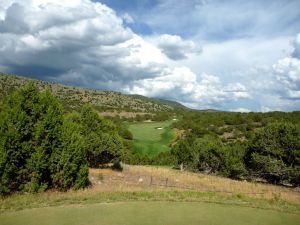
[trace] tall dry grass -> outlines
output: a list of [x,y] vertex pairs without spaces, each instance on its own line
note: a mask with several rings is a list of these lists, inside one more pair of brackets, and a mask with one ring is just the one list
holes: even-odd
[[[95,185],[94,189],[104,190],[105,184],[107,184],[107,191],[117,191],[162,190],[166,189],[168,187],[164,187],[164,180],[168,178],[168,186],[173,186],[177,189],[189,188],[205,192],[215,192],[239,194],[247,195],[253,197],[272,199],[273,198],[279,198],[292,203],[300,204],[300,194],[299,190],[275,185],[253,182],[235,180],[218,176],[209,175],[198,173],[193,173],[185,171],[181,171],[162,167],[125,165],[125,169],[122,173],[109,170],[99,170],[93,169],[89,172],[92,174],[105,174],[107,175],[105,179],[111,179],[102,182],[102,185]],[[151,176],[153,180],[153,184],[162,184],[161,186],[155,185],[149,185]]]

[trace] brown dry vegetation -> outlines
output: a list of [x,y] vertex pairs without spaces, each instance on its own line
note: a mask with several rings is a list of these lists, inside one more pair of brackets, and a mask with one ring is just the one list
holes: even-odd
[[185,134],[185,130],[181,130],[176,128],[173,128],[174,133],[174,137],[172,141],[171,142],[171,147],[174,147],[176,145],[177,141],[183,138]]
[[119,172],[108,169],[90,169],[90,179],[92,183],[92,190],[99,191],[117,192],[138,191],[149,191],[174,190],[196,190],[202,192],[215,192],[227,194],[241,194],[252,197],[271,199],[275,197],[286,201],[292,203],[300,205],[300,193],[299,189],[295,189],[267,184],[244,181],[239,181],[221,177],[183,171],[175,170],[168,168],[148,166],[133,166],[124,165],[124,172]]
[[[130,166],[126,165],[123,172],[114,171],[110,169],[90,169],[90,178],[92,185],[88,188],[76,191],[70,190],[67,192],[57,192],[52,190],[45,192],[32,194],[28,193],[23,194],[17,193],[10,196],[0,198],[0,213],[8,211],[12,211],[31,208],[36,208],[52,206],[63,206],[77,204],[83,205],[94,203],[142,201],[161,201],[184,202],[207,202],[228,205],[245,206],[255,208],[275,210],[298,214],[300,213],[300,195],[299,190],[292,189],[271,185],[252,183],[241,181],[236,181],[224,178],[174,170],[167,168],[147,166]],[[166,178],[168,178],[168,182],[166,186]]]

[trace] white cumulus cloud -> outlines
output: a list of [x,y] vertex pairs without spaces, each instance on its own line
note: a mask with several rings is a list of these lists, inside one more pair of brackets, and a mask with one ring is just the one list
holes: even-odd
[[277,80],[281,85],[282,89],[281,91],[283,92],[282,97],[287,98],[296,99],[300,99],[300,59],[291,57],[287,57],[285,58],[280,60],[275,64],[273,66],[273,70]]
[[173,35],[165,34],[151,39],[156,44],[158,48],[160,48],[165,55],[169,58],[173,60],[179,60],[188,58],[188,55],[193,54],[200,54],[202,50],[202,48],[193,41],[189,40],[183,40],[180,36],[176,35]]
[[92,87],[119,90],[156,97],[163,97],[198,106],[209,106],[224,101],[235,101],[240,98],[247,98],[248,96],[243,85],[233,83],[225,86],[217,76],[203,74],[199,77],[187,67],[175,65],[168,65],[165,55],[174,60],[186,58],[190,54],[197,54],[201,52],[201,48],[194,42],[175,35],[162,35],[154,41],[148,41],[136,34],[130,29],[125,24],[134,22],[128,13],[121,18],[117,16],[115,12],[104,4],[87,0],[64,1],[36,0],[6,0],[0,3],[0,55],[0,68],[12,72],[31,75],[36,77],[58,81],[62,81],[66,83]]
[[106,88],[104,82],[108,82],[109,89],[111,83],[125,83],[136,79],[159,76],[162,65],[162,54],[156,47],[146,42],[125,26],[122,19],[118,17],[114,11],[101,3],[92,2],[88,0],[64,1],[54,1],[6,0],[0,7],[2,18],[0,22],[0,52],[1,56],[0,61],[1,66],[12,72],[40,76],[44,75],[53,80],[60,80],[81,85],[102,84],[101,88]]
[[293,53],[292,54],[293,57],[300,59],[300,33],[299,33],[293,43],[294,49]]
[[229,111],[238,112],[246,113],[250,112],[252,111],[247,108],[239,107],[241,108],[237,108]]
[[199,108],[204,108],[215,107],[220,103],[237,101],[238,99],[245,98],[250,98],[250,96],[243,85],[238,83],[232,83],[225,85],[218,76],[211,75],[203,73],[199,79],[188,67],[177,67],[172,70],[165,70],[166,75],[163,76],[135,81],[133,87],[127,92],[149,96],[166,98],[178,101],[187,105]]

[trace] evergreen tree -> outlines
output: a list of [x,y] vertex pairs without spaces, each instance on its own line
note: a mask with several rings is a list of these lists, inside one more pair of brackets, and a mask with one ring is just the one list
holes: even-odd
[[299,185],[299,179],[300,171],[299,173],[300,161],[300,127],[291,123],[272,123],[256,134],[251,143],[245,159],[249,167],[254,175],[265,178],[270,182],[277,183],[281,183],[285,181],[293,183],[295,185]]
[[80,119],[82,134],[83,136],[89,164],[92,167],[98,167],[102,164],[111,162],[114,158],[122,158],[125,153],[123,142],[123,139],[119,135],[115,125],[110,121],[99,116],[95,110],[89,105],[86,105],[82,107],[80,114]]
[[[83,187],[86,183],[83,185],[77,185],[76,180],[65,185],[65,181],[58,183],[55,174],[61,172],[61,168],[56,164],[55,158],[61,158],[65,160],[63,165],[73,167],[72,175],[82,173],[86,180],[88,174],[81,172],[87,163],[84,159],[85,154],[83,146],[78,144],[76,149],[77,153],[81,157],[80,160],[75,161],[76,167],[74,167],[74,158],[70,157],[64,158],[65,154],[72,155],[73,153],[67,143],[80,142],[79,129],[73,129],[73,136],[65,136],[72,134],[66,130],[66,126],[72,129],[72,126],[67,126],[64,118],[62,106],[59,103],[48,91],[40,93],[38,89],[33,83],[30,83],[23,88],[14,92],[5,99],[1,105],[0,116],[0,193],[4,194],[14,191],[30,191],[34,192],[51,188],[54,184],[56,188],[63,189],[74,186]],[[71,179],[67,173],[63,179],[66,180]]]
[[50,168],[53,187],[62,190],[66,190],[72,187],[76,189],[84,187],[88,184],[88,165],[86,156],[86,152],[84,148],[84,141],[80,134],[80,125],[69,120],[65,120],[61,128],[60,141],[61,145],[53,151],[52,155],[50,160],[51,164]]

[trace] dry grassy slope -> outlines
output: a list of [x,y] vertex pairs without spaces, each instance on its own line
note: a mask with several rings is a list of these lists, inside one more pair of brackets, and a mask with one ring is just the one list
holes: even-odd
[[300,189],[290,188],[268,184],[234,180],[222,177],[176,170],[162,167],[124,165],[124,171],[122,172],[113,171],[109,169],[90,169],[89,178],[93,185],[93,190],[98,191],[118,192],[137,191],[177,190],[193,190],[203,192],[207,192],[227,194],[237,194],[250,197],[270,199],[280,199],[295,204],[300,205]]
[[86,89],[77,87],[72,87],[50,82],[38,80],[34,80],[27,78],[19,76],[11,75],[0,73],[0,99],[1,99],[10,92],[10,91],[23,85],[30,81],[34,82],[42,89],[49,88],[60,100],[63,103],[67,110],[78,109],[82,104],[89,103],[95,106],[96,109],[100,111],[117,111],[149,113],[158,112],[166,112],[173,111],[180,108],[185,108],[178,103],[153,99],[142,96],[134,95],[128,95],[122,94],[118,92],[108,91],[102,91],[90,89]]

